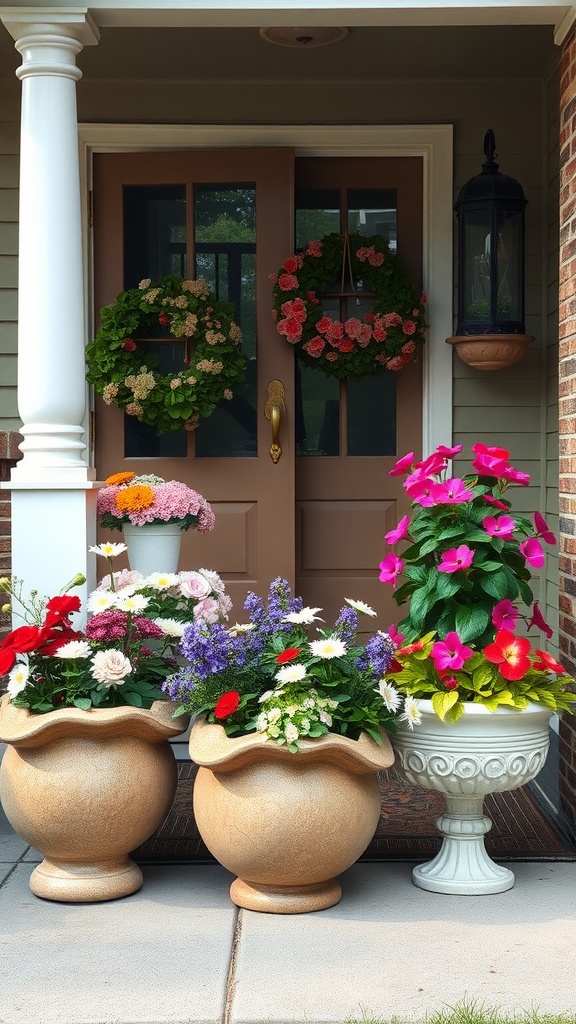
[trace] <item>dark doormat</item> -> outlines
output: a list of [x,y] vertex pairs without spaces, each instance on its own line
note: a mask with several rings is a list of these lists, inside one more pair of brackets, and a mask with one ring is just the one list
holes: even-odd
[[[415,861],[426,860],[435,855],[442,843],[434,822],[444,809],[444,799],[440,794],[420,789],[404,782],[393,768],[379,774],[381,786],[381,817],[374,838],[360,860],[365,861],[396,860]],[[496,861],[517,860],[576,860],[576,848],[562,829],[558,830],[540,808],[527,786],[511,792],[487,796],[484,809],[494,824],[485,839],[487,851]],[[139,863],[213,863],[214,859],[203,844],[196,827],[192,809],[192,788],[197,766],[189,762],[178,762],[179,781],[172,809],[160,829],[132,855]]]

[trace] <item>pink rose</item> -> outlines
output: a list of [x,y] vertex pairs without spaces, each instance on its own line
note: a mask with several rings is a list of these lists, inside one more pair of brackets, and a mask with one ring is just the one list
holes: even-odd
[[185,597],[202,601],[210,595],[212,589],[211,585],[207,579],[199,573],[195,572],[189,572],[181,574],[180,592]]

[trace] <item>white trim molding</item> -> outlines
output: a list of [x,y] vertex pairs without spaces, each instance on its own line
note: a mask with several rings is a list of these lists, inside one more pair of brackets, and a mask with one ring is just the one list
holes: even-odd
[[[236,125],[224,126],[100,124],[80,124],[81,170],[84,193],[88,191],[91,175],[92,154],[96,153],[221,148],[291,147],[298,156],[422,157],[423,163],[423,272],[424,288],[428,295],[428,339],[424,349],[423,404],[423,453],[428,454],[440,443],[452,443],[452,350],[445,340],[453,334],[452,294],[453,200],[453,133],[451,125],[359,125],[317,126],[313,125],[267,126]],[[85,244],[88,295],[90,291],[89,244]]]

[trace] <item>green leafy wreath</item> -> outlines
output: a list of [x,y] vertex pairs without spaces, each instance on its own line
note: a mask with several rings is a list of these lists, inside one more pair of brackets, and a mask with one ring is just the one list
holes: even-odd
[[[184,280],[176,276],[168,276],[157,282],[145,279],[135,288],[120,292],[113,304],[101,309],[101,328],[86,349],[87,379],[108,405],[115,404],[142,422],[155,426],[160,434],[179,429],[195,430],[201,417],[208,417],[222,399],[232,400],[234,386],[244,378],[246,360],[240,349],[242,334],[233,317],[234,310],[232,304],[219,300],[203,280]],[[174,338],[185,338],[185,368],[176,372],[162,373],[157,368],[160,359],[146,347],[146,334],[149,338],[157,325],[169,329]]]
[[[387,370],[398,371],[413,359],[425,336],[424,310],[426,295],[420,295],[412,283],[407,270],[396,255],[390,251],[383,237],[331,233],[308,244],[306,249],[289,257],[277,274],[272,275],[274,307],[277,331],[294,347],[301,362],[334,377],[362,379]],[[373,309],[359,318],[351,317],[344,321],[336,320],[320,311],[321,295],[333,283],[339,283],[339,293],[373,293]]]

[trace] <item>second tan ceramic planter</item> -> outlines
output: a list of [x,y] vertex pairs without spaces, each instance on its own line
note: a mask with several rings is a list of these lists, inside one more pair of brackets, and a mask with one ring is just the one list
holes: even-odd
[[146,840],[164,820],[173,800],[177,782],[177,765],[168,740],[186,729],[186,719],[172,719],[173,704],[158,700],[149,710],[130,707],[84,711],[73,707],[38,715],[10,704],[6,695],[0,703],[0,741],[9,744],[0,767],[0,798],[8,820],[21,837],[45,856],[32,873],[30,887],[37,896],[63,902],[88,902],[112,899],[130,894],[142,886],[142,872],[127,854]]
[[357,741],[332,734],[302,742],[300,751],[295,754],[259,734],[229,739],[222,727],[199,719],[193,725],[190,741],[190,756],[200,767],[194,785],[194,811],[199,831],[209,850],[223,866],[238,876],[230,888],[231,899],[238,905],[251,910],[287,914],[321,910],[339,902],[342,890],[336,877],[355,862],[373,838],[380,816],[380,793],[377,772],[390,766],[395,759],[388,739],[383,733],[381,746],[364,733]]

